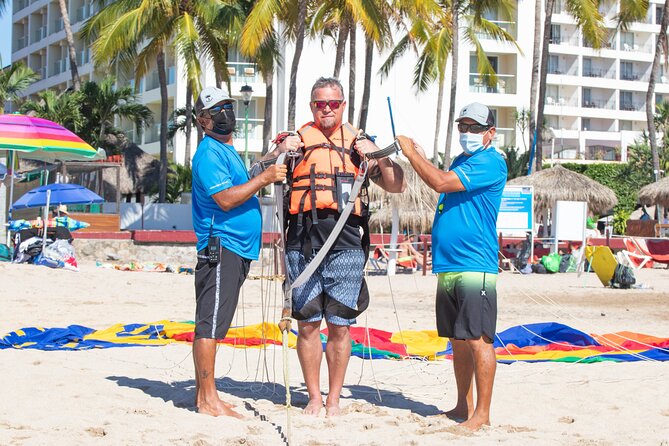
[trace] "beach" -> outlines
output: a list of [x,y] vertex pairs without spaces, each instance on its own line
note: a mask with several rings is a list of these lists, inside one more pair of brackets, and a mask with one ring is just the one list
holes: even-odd
[[[489,444],[610,445],[624,444],[669,445],[669,363],[650,361],[623,363],[528,363],[498,364],[491,413],[492,426],[472,434],[439,414],[454,407],[456,393],[451,360],[365,360],[351,358],[343,392],[343,415],[337,418],[309,417],[300,413],[307,400],[296,351],[288,352],[293,407],[291,411],[291,445],[364,445]],[[217,355],[217,385],[223,399],[233,403],[245,419],[215,418],[197,414],[193,409],[194,377],[190,343],[177,343],[159,347],[133,347],[72,351],[0,350],[0,375],[3,379],[0,407],[0,444],[99,444],[266,445],[285,444],[288,435],[281,349],[237,349],[220,345]],[[98,268],[93,261],[83,261],[78,272],[0,263],[0,335],[24,327],[64,327],[74,324],[100,329],[119,323],[144,323],[162,320],[193,320],[195,307],[193,276],[170,273],[127,272]],[[551,321],[560,322],[587,333],[634,332],[669,338],[669,269],[646,269],[634,272],[643,289],[620,290],[603,287],[594,274],[521,275],[504,272],[498,278],[498,331],[517,325]],[[368,276],[371,298],[369,310],[358,319],[358,324],[388,331],[435,329],[434,313],[435,275]],[[278,281],[250,279],[245,282],[234,326],[278,320],[281,299]],[[327,391],[326,365],[322,362],[321,386]],[[263,274],[257,264],[251,274]]]

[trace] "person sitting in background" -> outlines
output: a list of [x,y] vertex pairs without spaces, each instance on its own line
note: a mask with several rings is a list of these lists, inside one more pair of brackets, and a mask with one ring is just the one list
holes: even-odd
[[[422,253],[415,249],[414,244],[415,238],[415,234],[409,234],[399,245],[400,252],[398,257],[398,261],[409,260],[413,260],[417,265],[419,270],[423,267],[424,261],[424,257]],[[427,265],[429,265],[431,261],[428,253],[427,260]]]

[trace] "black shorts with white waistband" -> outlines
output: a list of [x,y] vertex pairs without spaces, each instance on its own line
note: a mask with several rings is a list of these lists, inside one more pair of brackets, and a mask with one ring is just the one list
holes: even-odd
[[208,261],[206,249],[198,252],[198,260],[195,271],[196,311],[195,320],[196,324],[195,331],[195,339],[203,338],[224,339],[232,321],[238,302],[240,289],[248,274],[251,261],[221,247],[218,263],[213,264]]

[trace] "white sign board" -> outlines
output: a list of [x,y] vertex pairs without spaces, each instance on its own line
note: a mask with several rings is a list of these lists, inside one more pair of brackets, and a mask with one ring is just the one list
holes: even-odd
[[533,228],[533,217],[534,213],[533,204],[533,186],[512,185],[508,185],[504,188],[497,223],[497,231],[507,234],[510,233],[521,233],[532,232]]
[[587,203],[583,202],[569,201],[557,201],[553,214],[552,229],[553,234],[557,241],[561,240],[574,241],[585,241],[585,236],[587,213]]

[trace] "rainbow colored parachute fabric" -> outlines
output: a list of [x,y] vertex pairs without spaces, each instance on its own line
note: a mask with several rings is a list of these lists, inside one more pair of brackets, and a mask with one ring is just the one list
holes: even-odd
[[[577,362],[590,363],[604,361],[626,362],[644,360],[669,361],[669,338],[660,338],[632,332],[622,332],[600,335],[590,335],[563,324],[549,322],[515,326],[496,334],[494,345],[498,362],[509,363],[520,361],[529,362]],[[177,322],[164,320],[146,324],[118,324],[102,330],[75,325],[64,328],[43,328],[33,327],[17,330],[0,338],[0,349],[81,350],[96,348],[145,346],[155,346],[180,342],[185,343],[193,341],[194,322]],[[389,332],[367,327],[351,327],[352,355],[366,359],[393,359],[416,358],[431,360],[451,357],[452,351],[447,339],[438,337],[435,330]],[[220,342],[236,348],[271,348],[281,345],[281,334],[276,323],[262,323],[253,325],[231,328],[226,338]],[[298,334],[293,331],[289,336],[289,348],[295,348]],[[323,330],[321,337],[324,344],[327,339],[327,330]]]

